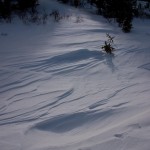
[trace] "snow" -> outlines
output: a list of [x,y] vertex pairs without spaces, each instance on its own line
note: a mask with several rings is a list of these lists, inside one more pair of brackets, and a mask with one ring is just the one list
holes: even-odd
[[[108,23],[105,19],[90,12],[77,8],[60,4],[54,1],[43,0],[43,6],[40,6],[41,10],[45,7],[46,11],[50,11],[56,8],[62,13],[71,14],[70,19],[57,22],[51,21],[44,25],[39,25],[31,24],[25,25],[16,18],[11,24],[0,23],[0,108],[0,149],[5,150],[150,150],[150,119],[149,115],[150,111],[150,79],[150,45],[149,41],[150,35],[149,31],[150,21],[146,20],[134,19],[134,27],[131,33],[127,34],[121,32],[114,23]],[[109,34],[116,37],[114,39],[116,50],[113,55],[105,54],[100,48],[106,39],[106,33],[111,33]],[[81,23],[75,23],[78,17],[82,18]]]

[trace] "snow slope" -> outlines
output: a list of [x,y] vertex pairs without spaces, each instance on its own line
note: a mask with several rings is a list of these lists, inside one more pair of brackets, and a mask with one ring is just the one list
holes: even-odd
[[[58,22],[49,22],[45,25],[33,25],[35,24],[23,25],[19,20],[15,19],[12,24],[0,24],[0,120],[0,149],[3,150],[150,150],[150,90],[150,45],[149,41],[150,35],[149,29],[150,21],[135,19],[133,32],[129,34],[122,33],[119,28],[116,28],[114,23],[109,23],[101,17],[85,11],[60,4],[54,1],[43,0],[43,9],[45,6],[47,11],[57,7],[61,13],[71,14],[70,19]],[[115,37],[116,50],[114,56],[107,55],[99,49],[106,39],[105,33],[109,33]],[[77,18],[82,18],[80,23],[76,23]]]

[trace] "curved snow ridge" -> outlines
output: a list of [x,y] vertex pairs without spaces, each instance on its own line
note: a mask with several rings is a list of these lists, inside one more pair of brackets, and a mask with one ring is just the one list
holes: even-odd
[[[128,86],[127,86],[115,91],[115,92],[109,95],[108,98],[104,99],[101,100],[95,103],[90,106],[89,105],[89,109],[94,109],[102,105],[104,105],[108,103],[110,99],[114,97],[118,94],[125,90],[131,88],[129,87],[133,87],[138,84],[133,84]],[[115,106],[122,106],[120,105],[125,104],[129,102],[124,102],[126,103],[122,103]]]
[[48,132],[61,133],[69,132],[70,131],[79,129],[83,127],[84,129],[85,125],[94,125],[96,121],[104,121],[104,120],[109,118],[114,115],[118,112],[122,110],[113,109],[109,109],[107,110],[97,110],[91,111],[77,112],[69,114],[64,114],[56,116],[50,119],[46,120],[34,125],[34,126],[29,129],[32,130],[34,129]]
[[138,67],[139,68],[145,69],[149,71],[150,71],[150,63],[145,63],[147,64],[144,64]]
[[45,67],[46,68],[59,65],[74,63],[90,59],[101,60],[105,59],[104,58],[104,53],[103,53],[99,51],[91,51],[87,49],[81,49],[79,50],[78,50],[66,53],[52,57],[51,58],[38,61],[35,61],[33,66],[33,62],[29,64],[25,64],[20,67],[20,69],[30,69],[30,68],[34,69],[34,68],[38,69],[43,68],[43,71]]
[[[23,80],[20,79],[20,81],[13,82],[3,87],[0,88],[3,90],[0,90],[0,94],[1,92],[2,94],[7,92],[19,90],[27,87],[30,87],[30,85],[38,85],[36,84],[40,85],[40,81],[41,82],[46,80],[42,78],[36,78],[38,79],[35,78],[30,79],[32,80],[27,80],[27,79],[23,81]],[[8,86],[9,85],[11,86]]]
[[25,64],[20,67],[20,69],[29,69],[33,71],[38,71],[53,72],[57,72],[71,70],[82,69],[88,65],[89,64],[93,63],[94,59],[96,61],[103,61],[105,58],[103,53],[99,51],[91,51],[87,49],[81,49],[79,50],[78,50],[66,53],[52,57],[51,58],[38,61],[33,62],[29,64]]
[[[33,121],[38,119],[41,117],[45,117],[48,113],[48,112],[54,108],[59,106],[62,104],[67,103],[65,99],[71,95],[74,91],[74,89],[72,88],[66,91],[59,90],[40,94],[36,94],[36,90],[20,94],[15,95],[8,100],[11,102],[8,102],[7,106],[3,106],[0,110],[1,110],[0,116],[1,114],[0,121],[0,125],[10,124],[17,123],[23,123],[29,121]],[[18,109],[18,106],[17,108],[15,107],[19,105],[23,106]],[[23,105],[23,103],[24,105],[26,100],[27,106]],[[31,96],[26,96],[26,94],[30,95]],[[25,94],[24,96],[21,94]],[[21,96],[22,98],[19,97]]]

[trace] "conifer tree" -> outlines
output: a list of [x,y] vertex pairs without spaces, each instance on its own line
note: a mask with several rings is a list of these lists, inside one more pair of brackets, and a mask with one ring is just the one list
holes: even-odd
[[138,0],[96,0],[95,3],[98,9],[98,10],[104,17],[109,18],[115,18],[118,23],[118,25],[122,28],[123,32],[125,30],[129,32],[130,32],[130,31],[132,27],[132,21],[134,13],[134,10],[136,6],[136,1]]

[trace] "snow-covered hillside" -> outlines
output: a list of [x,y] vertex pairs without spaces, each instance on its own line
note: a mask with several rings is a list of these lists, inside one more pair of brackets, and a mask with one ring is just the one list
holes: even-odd
[[[150,25],[150,20],[134,19],[134,27],[131,33],[127,34],[122,33],[118,27],[113,23],[108,23],[104,18],[83,10],[60,4],[54,1],[42,0],[43,7],[50,11],[57,8],[61,13],[71,14],[68,20],[63,20],[56,22],[51,21],[44,25],[37,25],[33,24],[25,25],[16,19],[10,24],[0,23],[0,122],[0,149],[3,150],[150,150],[150,54],[150,33],[149,29]],[[106,39],[106,32],[115,37],[115,45],[116,49],[114,56],[106,54],[101,51],[101,47]],[[80,23],[75,23],[78,18],[82,19]]]

